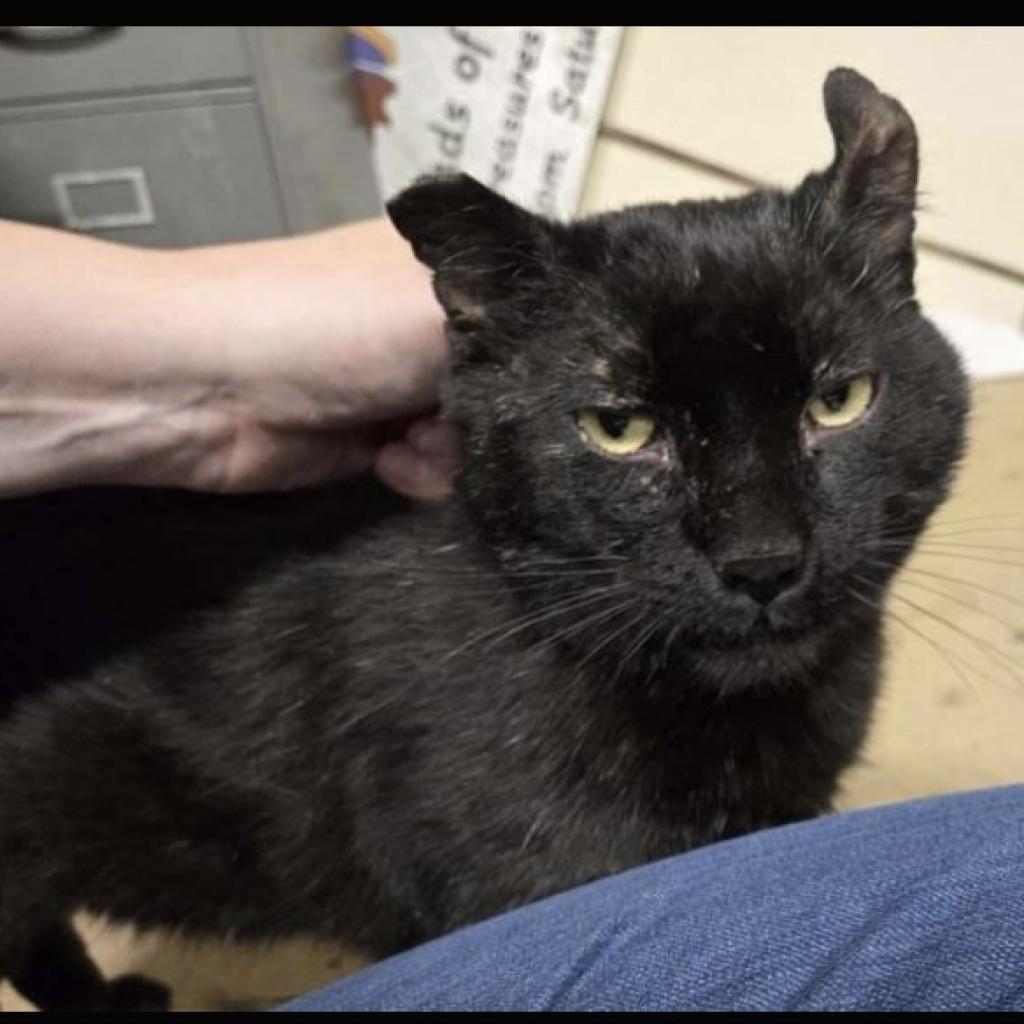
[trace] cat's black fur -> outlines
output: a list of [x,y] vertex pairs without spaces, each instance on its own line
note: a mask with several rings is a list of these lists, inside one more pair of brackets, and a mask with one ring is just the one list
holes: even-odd
[[[877,686],[883,589],[946,491],[962,446],[967,390],[957,359],[914,302],[912,235],[917,166],[915,130],[902,108],[853,72],[833,72],[825,89],[837,160],[791,193],[762,192],[734,201],[652,205],[560,226],[534,218],[465,177],[421,183],[390,204],[391,218],[429,266],[449,317],[453,358],[444,402],[460,433],[464,459],[455,499],[440,508],[414,507],[368,482],[285,496],[233,500],[152,492],[82,491],[0,504],[0,973],[48,1008],[145,1004],[160,997],[135,978],[107,988],[75,947],[65,920],[79,906],[143,925],[252,938],[311,931],[382,954],[595,877],[719,839],[824,813],[863,740]],[[649,409],[660,425],[654,443],[633,457],[606,457],[582,438],[573,415],[583,407],[620,406]],[[804,409],[813,393],[864,372],[875,376],[878,397],[860,424],[828,433],[811,429]],[[759,565],[784,553],[788,587],[767,605],[749,595],[729,567]]]

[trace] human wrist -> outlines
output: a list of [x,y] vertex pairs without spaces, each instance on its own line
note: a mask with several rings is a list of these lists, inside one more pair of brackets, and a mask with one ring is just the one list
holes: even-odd
[[208,350],[195,350],[174,327],[173,298],[176,288],[165,255],[28,226],[4,224],[5,240],[14,254],[2,291],[10,319],[4,344],[4,385],[0,390],[0,441],[4,454],[0,496],[85,484],[146,482],[171,484],[217,431],[209,397],[215,390],[217,358]]
[[417,413],[436,404],[438,382],[447,352],[441,312],[431,290],[429,273],[415,261],[408,245],[386,221],[379,220],[344,225],[309,235],[195,252],[194,258],[209,276],[217,300],[235,310],[235,328],[225,336],[225,379],[231,382],[235,400],[260,418],[281,427],[338,429]]

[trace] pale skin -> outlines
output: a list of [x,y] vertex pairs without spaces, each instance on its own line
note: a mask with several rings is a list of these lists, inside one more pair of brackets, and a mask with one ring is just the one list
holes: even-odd
[[438,383],[446,355],[442,313],[432,293],[428,274],[388,222],[382,218],[292,238],[183,250],[146,250],[39,227],[1,221],[0,326],[0,498],[72,486],[110,484],[176,487],[228,493],[296,488],[370,471],[400,492],[427,501],[446,496],[455,458],[449,428],[435,417]]

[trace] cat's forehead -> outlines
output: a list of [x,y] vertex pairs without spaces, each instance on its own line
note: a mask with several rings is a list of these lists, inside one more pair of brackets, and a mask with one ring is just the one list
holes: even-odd
[[690,204],[632,212],[604,223],[602,236],[591,241],[601,248],[599,260],[590,260],[593,294],[583,297],[578,308],[591,327],[581,333],[591,339],[593,373],[609,378],[642,370],[684,380],[728,380],[767,373],[813,374],[837,359],[865,357],[873,346],[871,333],[858,329],[863,313],[791,229],[792,219],[783,198],[772,196],[732,203]]

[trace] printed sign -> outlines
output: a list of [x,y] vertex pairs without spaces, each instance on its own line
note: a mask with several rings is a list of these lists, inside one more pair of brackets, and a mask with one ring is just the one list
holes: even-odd
[[360,109],[371,135],[378,181],[383,197],[390,197],[422,174],[462,171],[533,211],[564,219],[575,214],[621,37],[622,27],[430,27],[349,27],[348,47]]

